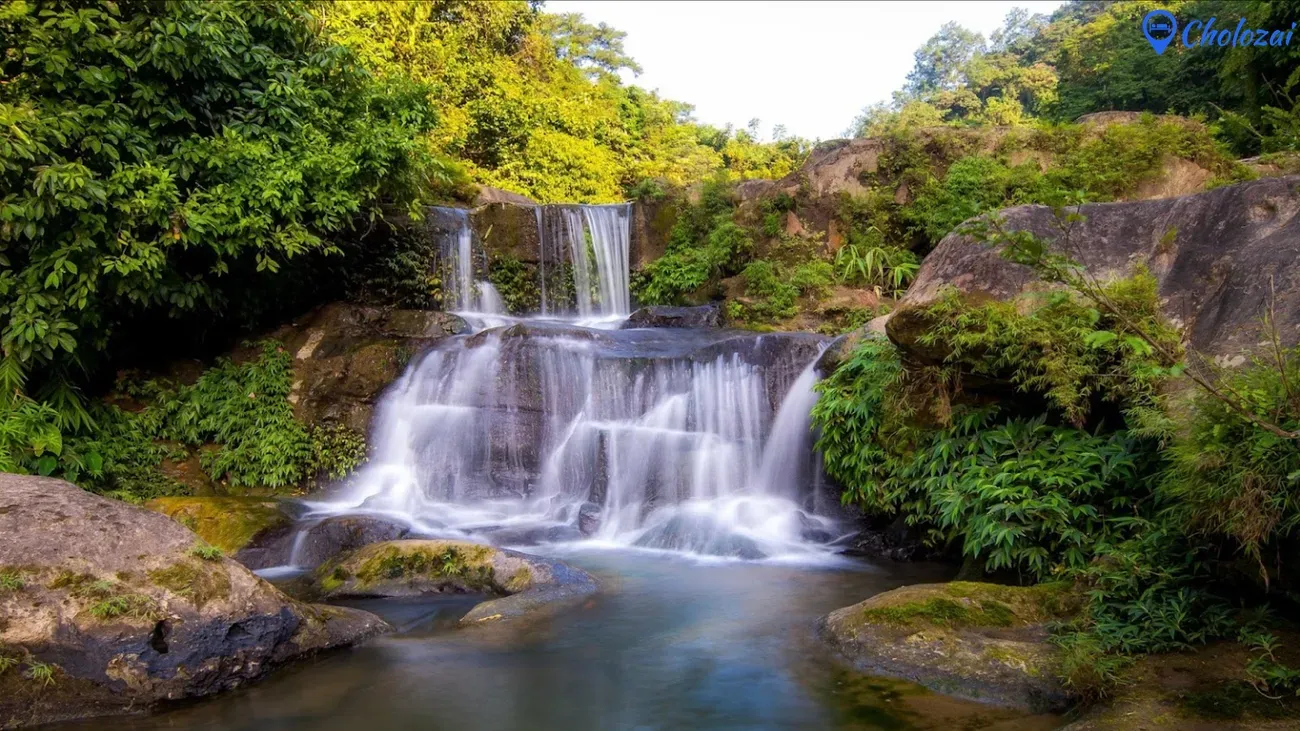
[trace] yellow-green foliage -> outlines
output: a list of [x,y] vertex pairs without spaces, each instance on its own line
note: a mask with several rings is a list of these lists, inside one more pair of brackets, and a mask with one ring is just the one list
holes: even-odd
[[1084,424],[1095,399],[1117,403],[1128,409],[1152,406],[1158,385],[1172,373],[1143,336],[1153,337],[1168,351],[1181,353],[1180,335],[1166,323],[1160,311],[1156,279],[1142,267],[1130,278],[1113,281],[1103,291],[1125,316],[1124,320],[1067,292],[1027,295],[1015,301],[969,304],[959,292],[952,288],[915,316],[926,328],[916,338],[921,344],[945,351],[947,368],[982,376],[1009,379],[1021,392],[1042,394],[1074,424]]
[[363,585],[383,580],[396,580],[419,577],[444,577],[464,580],[473,584],[487,586],[492,581],[492,567],[484,561],[491,550],[487,548],[462,548],[448,546],[440,550],[420,549],[413,550],[391,547],[376,555],[367,557],[355,568],[355,576]]
[[751,131],[720,130],[688,121],[690,107],[619,82],[618,70],[638,68],[622,51],[623,32],[585,23],[579,14],[543,14],[524,2],[443,2],[386,0],[327,4],[322,7],[327,36],[356,50],[363,62],[386,77],[407,77],[429,84],[440,122],[429,138],[435,149],[463,161],[477,182],[517,191],[544,202],[608,202],[623,199],[626,189],[647,178],[661,178],[675,185],[689,184],[723,167],[742,177],[778,177],[791,171],[807,150],[806,142],[792,139],[760,145]]
[[[1154,410],[1157,389],[1175,370],[1164,368],[1146,343],[1118,319],[1063,293],[1049,294],[1030,310],[1024,302],[969,304],[954,292],[921,310],[896,313],[890,331],[942,356],[940,366],[906,368],[891,342],[868,339],[818,387],[823,395],[812,412],[821,432],[818,444],[828,472],[845,488],[844,499],[881,513],[900,513],[938,545],[953,544],[991,570],[1012,568],[1040,578],[1087,566],[1097,547],[1129,535],[1134,506],[1142,504],[1153,445],[1128,434],[1122,421],[1101,429],[1088,423],[1098,408],[1141,416]],[[1142,322],[1176,349],[1178,340],[1160,321],[1152,279],[1141,272],[1132,279],[1115,282],[1107,290],[1129,323]],[[994,407],[963,403],[962,382],[972,377],[1004,383],[1024,395]]]
[[15,569],[9,569],[0,569],[0,592],[7,591],[17,591],[25,588],[26,582],[21,572]]

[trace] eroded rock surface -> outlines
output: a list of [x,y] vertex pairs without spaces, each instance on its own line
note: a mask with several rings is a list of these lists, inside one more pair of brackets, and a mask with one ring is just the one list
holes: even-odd
[[330,561],[318,568],[314,576],[315,587],[324,597],[406,597],[440,593],[481,593],[499,596],[474,607],[460,622],[465,625],[518,618],[560,608],[581,600],[597,591],[596,581],[588,573],[553,560],[484,545],[448,540],[405,540],[372,544]]
[[165,515],[94,495],[61,480],[0,473],[0,572],[7,578],[0,590],[0,654],[17,662],[0,673],[0,724],[11,727],[84,717],[143,711],[162,701],[198,697],[245,685],[283,663],[326,649],[356,642],[389,629],[381,619],[362,611],[296,602],[234,561],[204,550],[200,537]]
[[1071,611],[1073,600],[1063,585],[1012,587],[969,582],[906,586],[835,611],[821,621],[820,635],[862,673],[912,681],[948,695],[1037,712],[1064,710],[1071,701],[1056,673],[1056,651],[1048,642],[1047,623]]

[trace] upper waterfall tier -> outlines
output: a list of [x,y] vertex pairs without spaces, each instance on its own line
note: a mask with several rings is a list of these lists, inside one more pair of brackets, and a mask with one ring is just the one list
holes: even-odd
[[437,241],[444,306],[466,314],[506,314],[506,304],[492,282],[496,273],[509,271],[513,286],[535,288],[535,295],[519,298],[511,315],[575,316],[585,319],[626,317],[630,312],[629,272],[631,204],[604,205],[552,205],[532,207],[530,221],[498,226],[494,221],[480,221],[464,209],[434,207],[429,209],[427,229]]

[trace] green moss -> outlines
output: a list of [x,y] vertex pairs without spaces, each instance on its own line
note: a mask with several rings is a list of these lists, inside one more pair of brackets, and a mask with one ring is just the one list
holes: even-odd
[[974,608],[950,599],[933,598],[924,601],[879,608],[864,609],[864,617],[873,622],[900,625],[909,625],[922,621],[943,626],[1007,627],[1014,622],[1014,614],[1006,606],[994,601],[982,601]]
[[493,584],[493,569],[486,562],[492,550],[485,547],[467,547],[447,546],[437,550],[424,548],[408,549],[391,546],[376,555],[366,558],[356,569],[356,577],[361,584],[371,584],[384,580],[395,580],[415,578],[442,577],[458,579],[470,586],[490,589]]
[[320,588],[327,592],[333,591],[343,585],[348,579],[352,578],[351,573],[341,566],[335,566],[332,570],[323,573],[319,581]]
[[1064,583],[1045,584],[1033,587],[1015,587],[973,582],[952,582],[947,584],[906,587],[882,594],[868,601],[861,616],[866,622],[902,626],[930,625],[953,628],[962,627],[1010,627],[1018,624],[1044,622],[1066,615],[1075,604],[1069,585]]
[[277,501],[260,498],[230,497],[167,497],[148,501],[146,507],[169,516],[195,532],[208,544],[228,554],[234,554],[247,545],[260,533],[288,522],[288,518],[280,509]]
[[531,569],[524,565],[514,572],[504,586],[507,592],[512,593],[516,593],[527,589],[532,583],[534,579]]
[[167,567],[148,572],[149,579],[156,585],[188,600],[198,609],[210,602],[225,599],[231,591],[230,578],[222,564],[187,559]]
[[83,598],[90,598],[95,596],[101,582],[93,575],[86,573],[78,573],[68,570],[62,570],[46,585],[50,590],[65,589],[72,595]]

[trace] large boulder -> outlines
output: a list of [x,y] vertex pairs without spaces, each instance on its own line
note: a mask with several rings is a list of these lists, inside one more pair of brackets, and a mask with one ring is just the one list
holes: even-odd
[[1048,642],[1047,623],[1071,612],[1075,601],[1064,585],[1013,587],[967,582],[902,587],[835,611],[821,620],[820,635],[857,669],[867,674],[909,680],[946,694],[1035,712],[1064,710],[1071,701],[1056,673],[1056,651]]
[[234,561],[209,550],[197,535],[161,514],[90,494],[65,481],[0,473],[0,572],[6,579],[0,587],[0,655],[10,660],[0,665],[0,718],[7,727],[145,710],[163,701],[198,697],[239,687],[294,659],[361,640],[389,629],[381,619],[362,611],[296,602]]
[[[1230,358],[1266,339],[1259,323],[1271,301],[1284,344],[1300,343],[1300,203],[1300,176],[1256,180],[1185,197],[1137,202],[1084,205],[1079,212],[1085,219],[1073,225],[1067,242],[1052,210],[1043,206],[1021,206],[1000,212],[1009,230],[1034,232],[1086,265],[1092,275],[1101,279],[1128,276],[1136,264],[1144,264],[1159,281],[1159,293],[1168,316],[1185,327],[1193,346],[1201,351]],[[1004,260],[997,251],[956,233],[947,235],[923,263],[915,280],[886,326],[890,338],[904,348],[916,348],[915,327],[906,325],[915,310],[935,300],[949,286],[975,298],[1008,299],[1046,287],[1030,269]]]
[[442,593],[482,593],[500,597],[478,604],[461,619],[462,626],[534,616],[579,602],[597,591],[596,581],[587,573],[553,560],[479,544],[445,540],[405,540],[373,544],[330,561],[318,568],[313,577],[316,589],[324,597],[406,597]]

